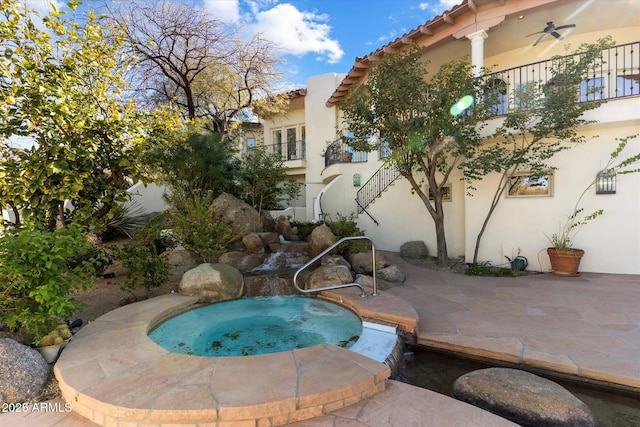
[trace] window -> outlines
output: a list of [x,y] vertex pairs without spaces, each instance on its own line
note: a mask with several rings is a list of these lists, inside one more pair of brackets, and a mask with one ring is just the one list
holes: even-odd
[[636,95],[640,94],[640,74],[630,74],[632,75],[617,76],[616,81],[615,93],[614,96],[617,97],[622,97],[627,96]]
[[519,173],[513,174],[510,178],[509,186],[507,190],[507,197],[520,197],[543,196],[552,196],[552,174],[535,174],[528,172]]
[[582,80],[580,84],[580,102],[584,102],[588,101],[599,100],[603,98],[604,82],[604,77],[597,77],[595,78],[590,78]]
[[249,137],[251,138],[247,138],[246,145],[248,151],[252,151],[254,149],[255,145],[255,138]]
[[492,104],[489,110],[489,114],[492,116],[507,114],[508,102],[507,87],[507,83],[503,80],[499,78],[496,78],[487,83],[487,90],[491,92],[491,98]]
[[291,128],[287,128],[286,131],[287,153],[287,160],[297,159],[296,140],[296,128],[295,127]]
[[272,140],[274,153],[278,153],[282,154],[282,130],[274,130],[272,134]]

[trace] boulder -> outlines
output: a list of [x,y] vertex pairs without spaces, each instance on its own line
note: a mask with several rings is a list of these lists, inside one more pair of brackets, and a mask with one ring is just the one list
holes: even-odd
[[428,254],[427,247],[423,241],[411,241],[403,244],[400,248],[400,253],[401,257],[405,258],[414,259],[422,259],[427,258]]
[[264,255],[255,254],[251,254],[246,252],[240,251],[232,251],[224,253],[219,257],[218,261],[219,263],[231,265],[241,271],[247,271],[255,268],[262,264],[265,258]]
[[390,266],[377,270],[376,274],[378,278],[382,279],[388,282],[395,283],[402,283],[406,280],[406,276],[402,270],[396,265],[388,265]]
[[[327,225],[323,224],[315,228],[311,233],[309,237],[309,247],[310,255],[312,258],[316,256],[328,248],[336,242],[336,237],[331,230]],[[330,252],[336,254],[337,250]]]
[[275,232],[282,236],[285,240],[290,241],[293,239],[294,234],[291,226],[288,219],[284,215],[280,215],[277,219],[274,226],[274,232]]
[[263,254],[265,251],[265,246],[262,237],[257,233],[251,233],[246,235],[242,238],[242,242],[246,251],[253,254]]
[[14,403],[22,403],[30,400],[40,395],[48,381],[50,374],[50,370],[49,366],[39,352],[12,339],[8,338],[0,338],[0,405]]
[[354,283],[357,283],[365,287],[373,288],[373,277],[368,275],[358,274],[357,273]]
[[257,233],[261,238],[265,245],[276,244],[280,243],[279,235],[277,233],[273,232],[263,232],[261,233]]
[[245,235],[252,232],[263,231],[262,220],[260,214],[252,207],[234,196],[227,193],[223,193],[211,202],[209,210],[213,211],[213,217],[216,219],[225,218],[232,224],[241,235]]
[[188,296],[195,296],[199,298],[200,302],[206,303],[210,303],[236,299],[242,297],[244,293],[244,286],[242,273],[237,269],[230,265],[221,263],[209,264],[211,263],[204,263],[186,272],[182,277],[179,287],[179,293]]
[[[350,260],[352,268],[356,273],[365,274],[371,274],[373,271],[373,267],[372,260],[373,262],[372,251],[367,252],[355,253],[350,256]],[[390,262],[387,256],[376,251],[376,270],[384,268],[390,265]]]
[[182,247],[183,246],[179,246],[174,249],[169,251],[166,251],[168,263],[172,266],[177,267],[181,267],[185,269],[185,271],[190,269],[198,265],[201,261],[199,256],[195,253]]
[[248,297],[264,296],[287,295],[294,295],[298,292],[294,289],[292,277],[283,277],[277,274],[264,274],[262,275],[244,277],[245,285],[245,295]]
[[305,282],[305,289],[314,289],[341,284],[352,283],[353,279],[350,269],[346,267],[338,265],[328,266],[320,266],[307,276]]
[[531,426],[582,426],[586,427],[597,426],[597,422],[587,405],[578,399],[568,391],[556,383],[525,371],[506,368],[490,368],[471,372],[458,378],[455,382],[453,388],[453,397],[508,419],[524,427]]
[[351,269],[351,265],[340,255],[329,255],[327,254],[321,258],[321,265],[341,265]]

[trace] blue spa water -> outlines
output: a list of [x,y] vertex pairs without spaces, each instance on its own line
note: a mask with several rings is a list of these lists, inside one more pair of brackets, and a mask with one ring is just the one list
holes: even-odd
[[248,298],[214,304],[198,308],[179,315],[161,324],[150,333],[149,337],[164,348],[172,352],[202,356],[245,356],[272,353],[302,348],[324,343],[330,343],[348,348],[357,341],[362,332],[362,323],[359,317],[349,310],[335,304],[316,299],[294,296],[275,296]]

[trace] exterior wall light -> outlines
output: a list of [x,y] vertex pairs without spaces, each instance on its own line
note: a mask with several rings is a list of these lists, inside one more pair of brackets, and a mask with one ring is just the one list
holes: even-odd
[[354,174],[353,177],[353,185],[354,187],[358,187],[361,186],[361,175],[359,174]]
[[616,194],[616,175],[615,171],[611,170],[603,170],[598,173],[596,179],[596,194]]

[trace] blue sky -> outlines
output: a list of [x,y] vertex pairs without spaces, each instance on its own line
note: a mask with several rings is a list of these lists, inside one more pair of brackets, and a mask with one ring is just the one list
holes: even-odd
[[[341,73],[348,72],[354,63],[356,57],[364,56],[451,8],[463,0],[192,0],[204,7],[216,18],[231,24],[241,25],[246,35],[259,33],[277,46],[286,62],[282,70],[285,77],[285,86],[289,88],[300,88],[305,86],[308,77],[331,72]],[[34,8],[44,12],[50,2],[62,9],[67,0],[22,0]],[[86,6],[99,5],[92,0],[83,0]]]
[[247,31],[261,34],[276,44],[282,51],[286,64],[283,70],[290,85],[294,87],[304,87],[308,77],[329,72],[343,73],[350,70],[356,57],[360,57],[399,37],[462,1],[458,0],[203,0],[206,8],[217,18],[244,25]]

